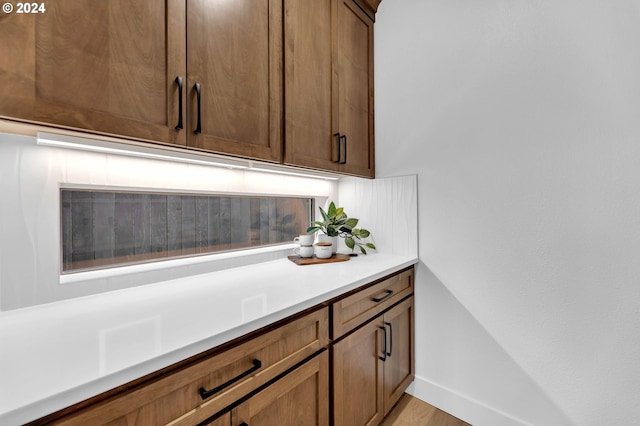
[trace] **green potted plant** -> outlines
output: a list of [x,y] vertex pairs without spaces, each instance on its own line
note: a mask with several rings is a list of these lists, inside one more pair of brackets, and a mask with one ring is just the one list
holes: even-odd
[[349,218],[342,207],[336,207],[333,201],[326,212],[320,207],[319,209],[322,215],[323,220],[314,222],[307,230],[308,233],[313,232],[320,231],[332,239],[334,254],[337,248],[337,237],[344,238],[347,247],[354,251],[356,246],[360,249],[361,253],[367,254],[366,248],[377,250],[375,246],[372,242],[364,242],[363,240],[371,235],[368,230],[361,228],[356,228],[359,219],[355,218]]

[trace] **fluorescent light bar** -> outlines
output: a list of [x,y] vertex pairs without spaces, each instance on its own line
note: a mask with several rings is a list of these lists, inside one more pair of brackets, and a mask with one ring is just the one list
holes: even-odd
[[46,146],[111,154],[176,162],[180,162],[235,169],[249,169],[250,162],[231,159],[215,158],[183,152],[145,146],[135,145],[92,139],[88,139],[71,136],[41,132],[37,133],[37,144]]

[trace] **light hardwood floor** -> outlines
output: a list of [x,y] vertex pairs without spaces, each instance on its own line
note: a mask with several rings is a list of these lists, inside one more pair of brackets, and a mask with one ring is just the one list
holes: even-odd
[[469,424],[412,396],[408,394],[404,394],[390,413],[383,421],[380,426],[470,426]]

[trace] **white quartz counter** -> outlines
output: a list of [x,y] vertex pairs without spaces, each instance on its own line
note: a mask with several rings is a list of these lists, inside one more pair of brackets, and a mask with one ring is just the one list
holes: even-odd
[[0,425],[20,424],[36,419],[199,353],[334,297],[372,281],[416,263],[418,258],[374,253],[344,262],[316,265],[298,266],[286,259],[272,261],[60,302],[0,313]]

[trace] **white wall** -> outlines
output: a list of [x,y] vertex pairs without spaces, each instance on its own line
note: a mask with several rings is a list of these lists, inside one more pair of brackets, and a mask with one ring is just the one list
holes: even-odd
[[636,0],[483,0],[388,0],[381,3],[376,20],[376,170],[380,177],[416,173],[418,177],[420,267],[417,278],[417,379],[413,392],[476,425],[517,424],[630,425],[640,420],[640,178],[640,3]]

